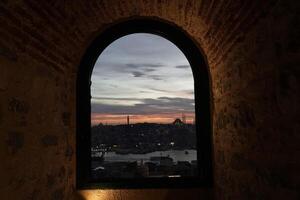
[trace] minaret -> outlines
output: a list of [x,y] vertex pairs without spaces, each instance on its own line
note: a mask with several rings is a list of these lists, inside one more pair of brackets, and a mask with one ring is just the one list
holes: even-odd
[[185,125],[186,123],[186,118],[183,112],[182,115],[182,121]]
[[129,114],[127,117],[127,125],[131,124],[130,123]]

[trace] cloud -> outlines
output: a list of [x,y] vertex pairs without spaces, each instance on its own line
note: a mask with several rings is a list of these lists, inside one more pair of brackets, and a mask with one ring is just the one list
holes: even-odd
[[162,76],[158,75],[148,75],[147,77],[154,80],[163,80]]
[[126,66],[128,68],[138,69],[139,68],[154,68],[163,67],[164,65],[157,63],[159,64],[146,63],[142,63],[138,64],[134,63],[127,63]]
[[[121,104],[116,105],[112,105],[94,102],[92,102],[92,113],[123,114],[154,114],[167,113],[190,112],[194,112],[194,99],[182,98],[160,97],[156,99],[150,98],[141,99],[131,98],[112,98],[113,100],[117,100],[120,102],[124,101],[124,104],[128,101],[133,100],[139,100],[140,103],[137,103],[132,105],[123,105]],[[106,100],[108,99],[104,98]]]
[[175,68],[182,69],[190,68],[190,65],[179,65],[175,66]]
[[[101,54],[94,67],[91,78],[92,83],[91,90],[93,109],[98,112],[109,111],[124,113],[129,112],[161,112],[167,110],[186,109],[183,107],[172,105],[176,103],[174,99],[169,101],[167,107],[166,99],[156,99],[160,96],[188,98],[193,98],[192,92],[184,90],[193,90],[194,85],[191,71],[188,61],[179,49],[172,43],[159,36],[147,34],[133,34],[121,38],[115,41],[106,48]],[[132,97],[135,99],[109,99],[109,97]],[[145,103],[145,99],[139,98],[150,98],[155,99],[158,101]],[[192,105],[181,103],[188,109],[194,109]],[[157,88],[156,92],[150,88]],[[105,96],[107,99],[100,99]],[[174,67],[178,66],[178,70]],[[94,98],[96,96],[101,98]]]
[[148,72],[152,72],[156,70],[154,69],[146,68],[148,69],[144,69],[144,71]]
[[138,105],[146,105],[149,107],[156,107],[160,109],[164,109],[179,110],[187,110],[191,111],[193,109],[194,105],[194,100],[192,99],[184,98],[180,98],[162,97],[158,97],[160,98],[154,99],[150,98],[144,99],[142,104],[135,104]]
[[157,70],[157,68],[164,66],[165,65],[159,64],[142,63],[140,64],[128,63],[122,68],[126,70],[124,71],[129,71],[136,70],[132,72],[135,78],[136,77],[140,77],[144,75],[144,74],[149,72],[153,72]]
[[182,92],[189,95],[194,95],[194,90],[190,89],[192,90],[183,90]]
[[142,64],[146,67],[154,68],[158,67],[162,67],[165,65],[159,64]]
[[170,93],[180,95],[182,96],[187,95],[194,95],[194,91],[193,89],[185,90],[174,90],[160,89],[152,87],[147,88],[150,89],[150,90],[162,93]]
[[99,100],[116,100],[131,101],[141,100],[143,99],[137,98],[126,98],[112,97],[105,97],[93,96],[92,99]]
[[155,91],[164,93],[168,93],[172,91],[169,90],[159,89],[151,87],[149,87],[149,89]]
[[132,74],[134,77],[143,77],[145,74],[141,72],[137,71],[133,71]]
[[145,77],[149,79],[156,80],[163,80],[163,78],[161,75],[153,74],[150,73],[156,71],[156,69],[149,68],[145,68],[141,67],[140,69],[136,68],[136,66],[132,64],[129,64],[130,68],[136,69],[134,71],[130,71],[131,74],[135,77]]
[[135,64],[134,64],[128,63],[130,64],[126,64],[126,67],[131,68],[135,68],[133,69],[139,68],[139,65]]

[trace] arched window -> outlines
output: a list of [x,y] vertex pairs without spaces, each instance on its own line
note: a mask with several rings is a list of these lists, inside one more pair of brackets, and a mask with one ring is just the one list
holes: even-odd
[[202,54],[193,41],[183,32],[175,26],[155,20],[141,19],[127,21],[109,27],[92,42],[82,59],[78,73],[77,88],[77,188],[106,187],[114,188],[143,187],[178,187],[210,185],[212,180],[211,161],[211,140],[210,95],[208,71]]

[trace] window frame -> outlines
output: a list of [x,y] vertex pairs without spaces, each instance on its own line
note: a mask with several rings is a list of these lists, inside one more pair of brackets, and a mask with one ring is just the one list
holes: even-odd
[[[135,19],[131,19],[111,24],[98,34],[88,47],[85,52],[80,63],[77,75],[76,90],[76,189],[93,189],[132,188],[180,188],[211,187],[213,182],[212,167],[212,137],[211,114],[211,100],[210,79],[208,67],[206,60],[199,45],[191,39],[187,33],[175,25],[158,19],[148,18],[139,18]],[[90,89],[92,72],[97,59],[104,49],[117,39],[123,36],[134,33],[146,33],[155,34],[165,38],[177,46],[183,53],[189,62],[192,70],[194,81],[195,113],[197,137],[197,159],[198,163],[199,177],[163,178],[143,178],[139,179],[135,178],[114,180],[110,179],[102,179],[95,181],[92,180],[90,174],[91,156],[91,93]]]

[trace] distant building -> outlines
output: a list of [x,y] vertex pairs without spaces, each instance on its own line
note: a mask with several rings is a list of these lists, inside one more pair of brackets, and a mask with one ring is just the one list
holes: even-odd
[[175,169],[175,173],[180,175],[183,176],[191,176],[192,174],[192,167],[191,163],[190,163],[187,161],[178,161],[176,166]]
[[176,121],[173,122],[173,125],[177,125],[180,126],[185,124],[178,118],[174,120]]
[[173,159],[169,157],[157,156],[153,157],[150,157],[150,161],[153,163],[157,164],[161,166],[172,166],[173,164]]

